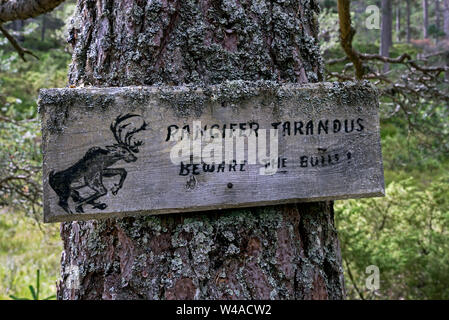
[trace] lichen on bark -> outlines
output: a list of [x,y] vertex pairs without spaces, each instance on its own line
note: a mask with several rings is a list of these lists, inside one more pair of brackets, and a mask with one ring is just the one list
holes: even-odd
[[[345,297],[339,243],[334,225],[332,201],[263,207],[240,210],[220,210],[202,213],[191,213],[66,223],[61,224],[61,235],[65,245],[61,261],[61,279],[58,286],[58,299],[340,299]],[[197,85],[203,87],[228,80],[269,81],[302,83],[322,81],[322,64],[318,42],[318,0],[128,0],[124,1],[100,0],[78,0],[77,9],[68,35],[74,51],[68,79],[71,85],[119,86],[134,85]],[[78,286],[73,286],[73,270],[79,270]]]
[[295,0],[268,1],[264,0],[245,1],[225,0],[217,1],[207,0],[199,1],[195,0],[173,1],[164,0],[115,2],[111,0],[98,1],[86,0],[80,2],[72,23],[69,40],[74,44],[73,62],[70,71],[70,83],[109,86],[200,83],[213,84],[228,80],[275,80],[297,82],[321,81],[322,75],[322,64],[317,37],[318,31],[317,15],[318,5],[316,0],[299,1]]
[[338,242],[335,241],[336,232],[332,225],[331,203],[321,203],[270,207],[201,214],[157,216],[111,220],[67,223],[62,226],[62,234],[66,237],[62,268],[69,271],[76,265],[80,271],[81,287],[76,290],[64,287],[64,282],[60,283],[59,298],[67,299],[92,298],[117,299],[291,299],[341,298],[342,282]]

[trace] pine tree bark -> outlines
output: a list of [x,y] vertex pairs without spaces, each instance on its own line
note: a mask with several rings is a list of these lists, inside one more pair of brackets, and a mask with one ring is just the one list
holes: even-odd
[[[58,299],[344,299],[344,285],[339,244],[335,228],[332,202],[321,202],[234,210],[67,223],[60,225],[64,247],[61,262],[61,279],[58,286]],[[163,0],[147,1],[79,0],[69,40],[75,48],[69,74],[70,85],[120,86],[133,85],[176,85],[185,83],[212,84],[234,79],[255,80],[260,79],[302,83],[322,81],[322,63],[318,43],[318,3],[314,0],[271,1],[267,0]],[[71,285],[71,273],[75,266],[79,272],[78,287]]]

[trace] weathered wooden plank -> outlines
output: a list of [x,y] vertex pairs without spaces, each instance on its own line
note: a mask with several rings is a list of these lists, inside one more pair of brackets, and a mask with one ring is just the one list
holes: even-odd
[[[293,202],[380,196],[384,195],[384,185],[379,130],[378,101],[376,89],[366,83],[325,83],[305,85],[282,85],[270,82],[251,82],[235,81],[216,86],[202,87],[150,87],[41,89],[39,102],[42,119],[44,161],[43,165],[44,215],[46,222],[65,221],[143,214],[156,214],[265,205]],[[257,148],[248,156],[248,143],[244,146],[246,163],[206,166],[196,158],[173,164],[170,155],[174,145],[179,146],[180,133],[189,126],[190,136],[184,131],[184,142],[194,135],[194,121],[201,121],[202,130],[212,128],[220,130],[214,140],[217,144],[223,142],[224,129],[241,129],[252,136],[246,142],[258,139],[260,147],[264,130],[277,128],[278,154],[275,174],[262,175],[260,169],[265,167],[259,157],[254,164],[250,158],[257,152]],[[201,146],[205,147],[209,142],[203,140]]]

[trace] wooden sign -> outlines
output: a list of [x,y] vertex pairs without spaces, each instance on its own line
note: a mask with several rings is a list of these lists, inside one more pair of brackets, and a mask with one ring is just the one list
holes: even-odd
[[166,87],[70,88],[41,90],[39,102],[42,119],[44,160],[43,164],[44,216],[46,222],[78,220],[145,214],[157,214],[267,205],[284,203],[378,196],[385,195],[379,129],[378,100],[376,91],[369,83],[324,83],[304,85],[235,81],[208,87]]

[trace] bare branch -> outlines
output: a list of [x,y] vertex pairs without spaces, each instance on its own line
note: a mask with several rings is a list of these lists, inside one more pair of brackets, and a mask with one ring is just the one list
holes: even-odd
[[428,54],[423,56],[423,59],[427,59],[433,57],[443,55],[447,55],[449,49],[441,51],[438,52],[432,53],[430,53]]
[[18,53],[20,57],[23,61],[27,61],[25,57],[25,54],[28,54],[34,57],[39,60],[39,59],[34,53],[27,49],[20,46],[20,45],[14,37],[5,29],[4,29],[2,25],[0,23],[0,31],[8,40],[14,48]]
[[52,10],[57,7],[61,3],[65,1],[63,0],[0,0],[0,23],[4,23],[9,21],[18,20],[23,20],[35,17]]
[[353,49],[352,45],[352,41],[355,34],[355,29],[351,26],[350,5],[350,0],[338,0],[338,12],[340,24],[340,29],[341,45],[346,54],[355,67],[356,75],[357,79],[362,79],[363,75],[363,67],[362,62],[359,55],[357,51]]
[[[436,73],[436,75],[449,69],[448,67],[424,67],[414,62],[409,54],[405,53],[396,58],[392,58],[376,54],[366,54],[357,52],[352,46],[353,38],[355,34],[355,29],[351,26],[350,5],[350,0],[338,0],[338,11],[339,17],[341,45],[345,52],[347,57],[352,63],[355,69],[356,77],[358,79],[367,79],[373,77],[364,77],[363,61],[370,60],[377,60],[385,63],[404,64],[424,73]],[[344,58],[331,60],[329,64],[334,64],[344,62]],[[437,54],[442,54],[442,52]]]
[[363,60],[376,60],[381,61],[386,63],[399,64],[408,64],[414,68],[423,72],[443,72],[449,70],[448,67],[424,67],[419,65],[413,60],[409,54],[405,53],[400,56],[396,58],[392,58],[380,55],[374,54],[364,54],[358,53],[359,57]]
[[345,62],[349,61],[348,57],[346,56],[344,57],[328,60],[326,62],[327,65],[332,65]]
[[[377,54],[360,53],[353,48],[352,43],[355,32],[351,25],[350,6],[350,0],[338,0],[338,6],[340,25],[340,41],[346,56],[328,61],[327,65],[346,63],[339,72],[327,70],[326,81],[341,81],[370,80],[378,87],[382,97],[396,105],[394,113],[402,112],[408,124],[409,132],[414,132],[421,144],[436,151],[448,152],[449,145],[445,143],[436,146],[427,142],[427,137],[431,136],[445,142],[449,136],[446,129],[447,124],[445,120],[449,114],[449,110],[445,107],[449,101],[449,95],[448,78],[441,75],[449,70],[449,66],[447,60],[445,65],[428,65],[427,59],[435,56],[448,55],[449,51],[445,50],[415,59],[409,54],[405,53],[395,58],[388,57]],[[382,67],[386,63],[405,66],[388,72],[384,72]],[[431,117],[434,121],[428,121]]]

